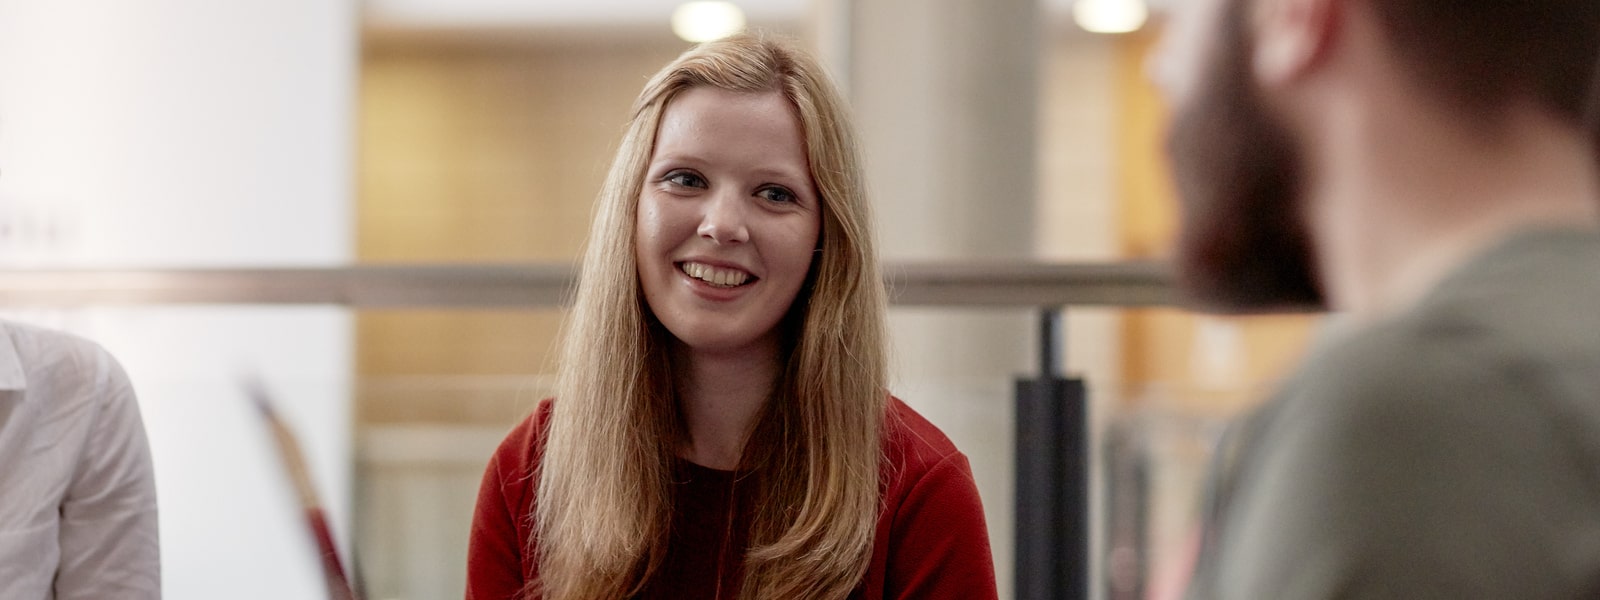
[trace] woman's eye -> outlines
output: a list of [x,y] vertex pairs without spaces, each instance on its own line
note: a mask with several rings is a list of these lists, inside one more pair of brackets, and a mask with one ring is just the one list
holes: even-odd
[[706,183],[704,179],[693,173],[685,171],[675,171],[668,174],[664,179],[667,182],[680,186],[698,188],[706,187]]
[[781,203],[795,203],[798,199],[795,194],[786,189],[779,187],[768,187],[758,191],[758,196],[772,202]]

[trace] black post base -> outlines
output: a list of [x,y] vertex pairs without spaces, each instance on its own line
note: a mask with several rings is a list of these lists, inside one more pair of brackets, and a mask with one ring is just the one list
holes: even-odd
[[1018,600],[1087,600],[1089,593],[1088,513],[1089,457],[1086,386],[1082,380],[1047,375],[1040,379],[1022,379],[1016,383],[1015,596]]

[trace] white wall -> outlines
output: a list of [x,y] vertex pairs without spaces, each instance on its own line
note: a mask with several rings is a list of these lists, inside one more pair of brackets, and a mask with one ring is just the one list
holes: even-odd
[[[13,225],[11,236],[0,235],[0,267],[81,266],[333,265],[349,262],[352,112],[358,42],[354,0],[0,0],[0,232]],[[346,538],[350,522],[350,317],[338,308],[165,307],[11,312],[11,316],[68,328],[99,340],[123,361],[138,389],[156,463],[166,599],[318,598],[324,589],[313,546],[270,439],[239,389],[239,376],[258,372],[280,397],[280,409],[299,432],[339,537]]]

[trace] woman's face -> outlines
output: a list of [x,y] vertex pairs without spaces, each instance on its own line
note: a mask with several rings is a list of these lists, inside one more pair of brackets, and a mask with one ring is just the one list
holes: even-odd
[[698,352],[736,353],[777,347],[778,325],[793,303],[808,274],[820,228],[820,203],[813,185],[800,126],[789,104],[778,92],[736,93],[709,87],[694,87],[681,92],[665,107],[640,196],[635,229],[639,277],[647,303],[658,319],[678,340]]

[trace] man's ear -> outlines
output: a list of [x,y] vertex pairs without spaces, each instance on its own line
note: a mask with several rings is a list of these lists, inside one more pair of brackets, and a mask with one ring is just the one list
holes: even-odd
[[1253,71],[1259,84],[1267,88],[1277,87],[1299,80],[1317,67],[1329,54],[1339,32],[1344,0],[1255,0],[1251,21],[1255,41],[1252,62]]

